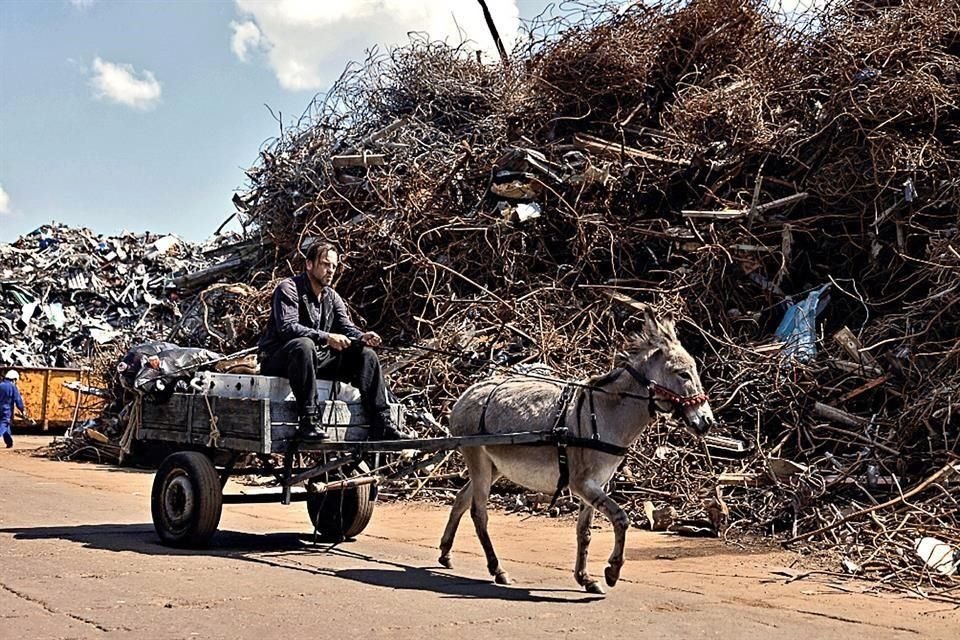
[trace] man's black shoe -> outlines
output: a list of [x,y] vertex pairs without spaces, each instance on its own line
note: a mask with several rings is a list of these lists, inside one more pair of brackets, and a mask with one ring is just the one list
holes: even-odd
[[319,418],[314,414],[301,417],[299,421],[299,426],[297,430],[297,437],[304,440],[327,440],[329,436],[317,423]]
[[380,428],[371,428],[370,433],[370,440],[381,440],[385,441],[392,440],[401,440],[410,439],[410,436],[402,432],[392,425],[388,425]]
[[373,415],[370,422],[369,440],[404,440],[411,439],[412,436],[402,431],[392,417],[389,410],[386,409]]

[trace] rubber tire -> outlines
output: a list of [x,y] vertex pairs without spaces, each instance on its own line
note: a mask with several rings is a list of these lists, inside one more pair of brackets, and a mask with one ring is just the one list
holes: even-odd
[[200,452],[177,452],[164,459],[155,476],[151,496],[151,508],[154,527],[163,544],[174,547],[187,548],[204,548],[217,529],[222,511],[223,499],[219,476],[210,458]]
[[355,537],[363,531],[371,520],[375,504],[376,496],[375,485],[368,484],[341,490],[308,495],[306,502],[308,515],[320,540],[327,542],[338,542]]

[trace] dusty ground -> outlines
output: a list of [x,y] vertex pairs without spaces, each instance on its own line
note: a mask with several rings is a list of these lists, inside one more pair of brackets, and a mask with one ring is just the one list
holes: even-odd
[[[0,450],[0,638],[337,638],[507,638],[554,637],[559,633],[592,638],[681,638],[702,637],[745,638],[956,638],[960,612],[946,605],[905,598],[848,593],[859,585],[832,586],[827,578],[790,581],[777,572],[794,560],[787,554],[744,554],[713,541],[689,540],[632,529],[628,535],[628,559],[621,583],[601,599],[581,592],[572,580],[574,532],[570,523],[493,513],[490,534],[517,585],[503,588],[491,584],[469,520],[465,521],[454,549],[455,570],[439,569],[435,547],[447,515],[444,509],[420,505],[379,504],[369,529],[355,541],[332,548],[311,543],[304,505],[227,505],[211,550],[182,552],[159,545],[149,515],[150,473],[84,463],[63,463],[30,456],[25,449],[46,444],[48,438],[20,437],[15,450]],[[594,534],[591,569],[600,574],[612,540],[605,522]]]

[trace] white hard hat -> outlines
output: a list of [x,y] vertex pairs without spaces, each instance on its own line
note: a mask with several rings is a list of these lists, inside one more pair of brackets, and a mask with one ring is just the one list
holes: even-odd
[[16,380],[19,378],[19,374],[15,369],[11,369],[6,372],[6,373],[4,377],[9,380]]

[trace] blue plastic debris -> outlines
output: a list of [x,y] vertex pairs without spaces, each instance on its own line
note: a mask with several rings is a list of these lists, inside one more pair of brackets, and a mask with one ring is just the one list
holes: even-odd
[[823,296],[830,284],[828,283],[809,293],[804,300],[789,307],[775,332],[776,338],[785,343],[781,353],[786,361],[793,359],[802,362],[810,360],[816,353],[816,318],[822,312],[829,300],[829,295]]
[[867,67],[860,70],[855,73],[852,78],[853,84],[867,83],[877,78],[881,72],[873,67]]
[[912,181],[909,177],[903,184],[904,192],[904,198],[907,203],[912,203],[916,199],[917,195],[916,189]]

